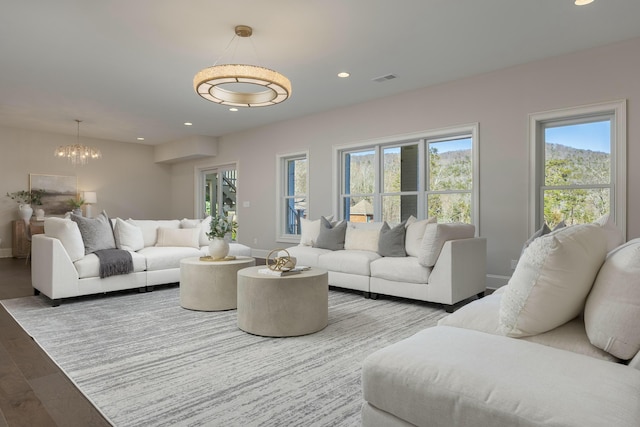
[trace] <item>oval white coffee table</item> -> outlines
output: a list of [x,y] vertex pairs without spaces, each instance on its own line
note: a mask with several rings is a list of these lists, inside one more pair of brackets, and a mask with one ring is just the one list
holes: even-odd
[[328,325],[328,275],[326,270],[315,268],[294,275],[278,277],[257,272],[266,266],[258,266],[244,269],[238,272],[238,295],[237,304],[238,326],[241,330],[255,335],[275,337],[284,337],[304,335],[320,331]]
[[198,257],[184,258],[180,263],[180,303],[183,308],[204,311],[215,311],[235,309],[237,305],[237,272],[241,269],[255,265],[255,258],[239,256],[235,260],[221,261],[203,261]]

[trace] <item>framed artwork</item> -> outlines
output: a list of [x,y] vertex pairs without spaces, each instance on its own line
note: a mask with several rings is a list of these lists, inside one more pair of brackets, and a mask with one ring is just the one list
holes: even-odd
[[41,200],[42,204],[41,208],[44,210],[46,215],[62,215],[71,210],[67,200],[77,198],[77,176],[71,176],[45,175],[37,174],[30,174],[30,191],[39,190],[43,192]]

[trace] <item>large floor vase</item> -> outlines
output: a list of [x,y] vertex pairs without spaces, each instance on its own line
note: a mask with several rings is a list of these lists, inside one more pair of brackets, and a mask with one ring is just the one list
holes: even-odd
[[210,256],[214,259],[224,259],[228,255],[229,251],[229,243],[223,238],[215,237],[209,241],[209,252]]

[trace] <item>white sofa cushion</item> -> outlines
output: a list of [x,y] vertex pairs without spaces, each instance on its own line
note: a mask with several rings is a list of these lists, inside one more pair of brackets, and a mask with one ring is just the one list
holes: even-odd
[[597,273],[606,256],[606,245],[604,232],[598,225],[585,224],[565,228],[535,239],[523,253],[502,297],[500,311],[500,324],[504,334],[513,337],[534,335],[551,330],[571,320],[580,314]]
[[475,226],[471,224],[461,223],[427,223],[425,229],[418,256],[418,262],[425,267],[433,267],[435,264],[446,241],[468,238],[473,238],[475,234]]
[[136,251],[144,247],[144,240],[142,231],[139,227],[132,223],[116,217],[115,221],[114,234],[117,248],[132,251]]
[[[305,218],[301,218],[301,234],[300,245],[305,246],[314,246],[320,232],[320,228],[321,220],[310,220]],[[333,215],[324,217],[331,222],[333,219]]]
[[407,221],[406,225],[405,244],[405,250],[408,256],[418,257],[420,254],[421,246],[426,227],[428,223],[437,223],[437,218],[433,217],[418,221],[415,217],[411,216]]
[[[550,331],[536,335],[519,338],[520,339],[548,346],[581,354],[603,360],[614,362],[619,362],[617,358],[595,346],[590,342],[585,329],[583,318],[579,316],[574,319]],[[437,325],[452,326],[467,329],[471,329],[495,335],[502,335],[499,323],[499,312],[502,293],[498,292],[487,296],[481,299],[472,302],[460,308],[453,313],[441,319]]]
[[423,330],[409,338],[377,351],[365,359],[362,370],[363,398],[371,405],[403,420],[389,425],[493,427],[499,426],[537,427],[544,426],[583,427],[588,426],[637,427],[640,416],[638,397],[639,372],[631,368],[528,342],[459,328],[439,326]]
[[188,247],[199,248],[199,236],[200,230],[196,228],[182,228],[178,229],[172,228],[159,227],[157,231],[157,241],[156,246],[161,247],[169,247],[173,246],[178,247]]
[[198,249],[189,247],[157,247],[153,246],[141,249],[138,253],[142,255],[146,258],[146,270],[149,271],[161,270],[175,268],[179,268],[181,259],[189,257],[198,257],[203,256],[202,252]]
[[410,257],[384,257],[372,261],[370,265],[371,277],[375,277],[391,281],[421,284],[427,285],[432,269],[421,266],[416,257]]
[[85,255],[84,250],[85,250],[84,245],[80,231],[76,222],[66,219],[51,217],[46,217],[44,223],[44,229],[45,235],[58,239],[61,243],[66,251],[72,262],[82,259]]
[[143,235],[144,242],[144,246],[147,247],[154,246],[157,242],[157,230],[159,227],[172,228],[180,228],[180,220],[140,220],[130,219],[127,221],[141,228]]
[[[75,262],[74,265],[78,273],[79,279],[88,278],[99,278],[100,276],[99,272],[100,266],[98,257],[93,253],[85,256],[81,259]],[[133,272],[143,272],[146,268],[146,260],[144,256],[138,253],[130,251],[133,263]]]
[[377,252],[380,232],[383,223],[360,223],[348,222],[345,235],[344,250],[363,250]]
[[584,313],[586,330],[590,340],[596,346],[624,360],[632,359],[640,350],[640,239],[635,239],[622,246],[609,254],[598,274],[590,294],[587,299]]
[[376,252],[355,250],[348,251],[342,250],[337,251],[330,251],[319,256],[319,266],[333,272],[339,272],[366,276],[370,276],[370,263],[375,260],[381,258]]
[[331,250],[319,248],[315,248],[310,246],[303,246],[300,245],[296,246],[287,248],[288,253],[292,256],[296,258],[296,264],[300,266],[319,267],[319,257],[322,255],[333,252]]

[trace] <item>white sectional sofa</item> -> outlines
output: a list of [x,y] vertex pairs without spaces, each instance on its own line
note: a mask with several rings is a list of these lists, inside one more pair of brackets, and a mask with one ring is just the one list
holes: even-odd
[[[181,259],[188,257],[208,256],[208,239],[205,234],[208,230],[210,217],[204,220],[123,220],[119,218],[111,220],[116,248],[130,251],[133,263],[133,272],[101,278],[99,272],[100,267],[98,257],[93,253],[86,253],[85,242],[76,223],[69,219],[55,218],[47,218],[44,225],[45,233],[32,236],[32,284],[35,294],[42,293],[52,300],[54,306],[58,306],[63,298],[102,293],[127,289],[151,290],[155,285],[174,283],[179,282],[180,273],[179,264]],[[230,255],[251,256],[251,248],[237,243],[230,243]]]
[[314,221],[303,220],[301,241],[299,245],[287,248],[288,253],[297,259],[297,264],[327,269],[329,273],[329,285],[337,287],[362,291],[366,297],[376,298],[378,294],[402,297],[443,304],[451,312],[456,304],[475,295],[483,296],[486,288],[486,239],[474,237],[475,228],[468,224],[438,224],[433,220],[419,220],[412,219],[403,225],[404,240],[400,251],[390,254],[381,247],[381,230],[384,223],[346,223],[343,248],[338,250],[323,248],[317,241],[321,232],[322,219]]
[[640,239],[633,240],[608,252],[605,242],[611,239],[589,224],[578,231],[572,227],[535,240],[524,252],[508,285],[489,296],[471,303],[442,319],[437,326],[373,353],[364,361],[362,425],[367,426],[492,427],[535,426],[578,427],[632,427],[640,425]]

